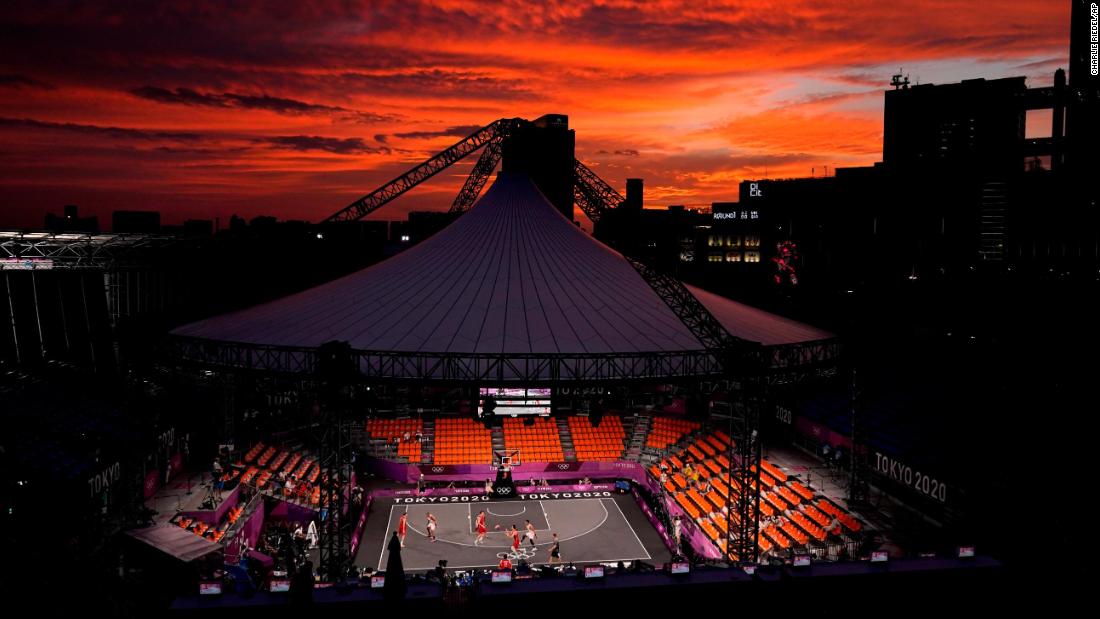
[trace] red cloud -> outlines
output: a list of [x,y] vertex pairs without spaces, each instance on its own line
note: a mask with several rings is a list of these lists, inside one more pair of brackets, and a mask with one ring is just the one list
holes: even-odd
[[[620,189],[626,176],[646,177],[649,205],[735,199],[740,178],[808,174],[810,167],[870,164],[881,151],[881,95],[891,66],[920,67],[924,78],[953,82],[960,67],[974,67],[968,77],[1024,73],[1042,83],[1067,54],[1068,2],[1003,1],[992,11],[980,0],[907,1],[823,0],[812,3],[599,0],[483,3],[431,0],[392,3],[336,0],[284,3],[274,8],[199,0],[185,3],[140,3],[119,8],[103,3],[42,2],[6,6],[0,25],[0,144],[0,227],[39,225],[43,211],[74,202],[107,215],[112,208],[162,208],[165,222],[232,212],[318,220],[467,132],[499,117],[567,113],[577,131],[578,154]],[[463,180],[460,173],[440,175],[376,216],[395,219],[411,208],[446,208]],[[951,80],[934,77],[938,66],[953,66]]]

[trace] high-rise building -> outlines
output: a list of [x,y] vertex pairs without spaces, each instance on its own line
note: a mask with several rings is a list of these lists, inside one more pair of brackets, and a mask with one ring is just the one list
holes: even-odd
[[539,189],[558,210],[572,222],[574,218],[574,189],[575,131],[568,128],[568,116],[559,114],[546,114],[517,129],[504,141],[502,151],[502,171],[527,173]]
[[1066,153],[1067,165],[1074,174],[1080,176],[1088,206],[1096,209],[1100,183],[1088,182],[1086,177],[1100,168],[1100,65],[1100,18],[1097,1],[1091,0],[1072,0],[1070,39],[1070,54],[1068,88],[1069,92],[1066,108]]
[[57,232],[83,232],[94,233],[99,231],[97,216],[83,217],[79,216],[79,210],[77,205],[65,205],[63,209],[63,215],[58,215],[51,213],[47,213],[45,217],[44,226],[46,229]]
[[974,79],[946,85],[923,84],[886,91],[884,111],[883,161],[886,166],[899,171],[951,173],[984,176],[1002,177],[1022,167],[1025,113],[1021,103],[1027,90],[1024,77],[1012,77],[994,80]]

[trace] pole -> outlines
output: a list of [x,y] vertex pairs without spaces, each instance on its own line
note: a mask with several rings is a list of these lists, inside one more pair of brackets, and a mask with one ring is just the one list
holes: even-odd
[[64,306],[64,300],[61,277],[56,278],[57,284],[58,298],[61,317],[62,329],[65,346],[65,353],[67,358],[71,353],[71,349],[69,335],[67,325],[67,319]]
[[18,334],[17,330],[13,299],[13,291],[11,285],[10,273],[5,273],[5,282],[9,308],[9,314],[13,338],[15,356],[17,365],[21,363],[21,358]]
[[46,347],[45,345],[37,293],[37,281],[36,274],[33,270],[31,273],[32,297],[35,313],[36,323],[39,340],[39,345],[40,359],[44,361],[46,357]]

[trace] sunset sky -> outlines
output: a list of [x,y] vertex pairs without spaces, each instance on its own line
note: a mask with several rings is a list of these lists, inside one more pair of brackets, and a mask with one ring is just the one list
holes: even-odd
[[[1032,86],[1048,85],[1068,56],[1069,3],[1057,0],[782,1],[508,2],[303,0],[268,4],[197,2],[123,4],[8,0],[0,11],[0,227],[40,227],[44,213],[73,202],[108,226],[113,209],[160,209],[164,222],[258,214],[317,221],[483,125],[502,117],[566,113],[577,134],[577,156],[622,192],[626,176],[645,178],[647,206],[737,200],[737,182],[746,178],[808,176],[813,168],[871,164],[881,158],[882,92],[898,68],[920,83],[1025,75]],[[475,158],[471,157],[371,216],[401,220],[409,210],[447,208]]]

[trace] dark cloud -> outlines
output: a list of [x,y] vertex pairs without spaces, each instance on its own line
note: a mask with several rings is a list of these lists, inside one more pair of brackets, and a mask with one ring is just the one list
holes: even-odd
[[228,92],[220,94],[202,93],[192,89],[180,87],[172,90],[151,86],[145,86],[129,91],[136,96],[161,103],[222,108],[236,108],[252,110],[264,110],[286,115],[330,115],[346,121],[365,123],[389,121],[397,120],[397,116],[358,111],[336,106],[310,103],[292,99],[267,95],[247,95]]
[[166,146],[160,146],[153,149],[157,152],[172,155],[201,156],[205,157],[210,156],[221,156],[245,153],[253,149],[245,146],[221,148],[185,148]]
[[889,76],[884,72],[874,72],[867,70],[861,71],[853,71],[840,74],[834,77],[839,81],[850,84],[860,86],[873,87],[883,89],[887,87]]
[[618,149],[611,151],[604,149],[602,149],[595,152],[599,155],[606,155],[610,154],[614,155],[632,157],[638,157],[641,153],[635,149]]
[[[482,128],[478,125],[463,125],[459,126],[454,126],[439,130],[431,131],[422,131],[402,132],[393,134],[393,137],[404,139],[424,139],[440,137],[466,137]],[[379,140],[384,142],[386,140]]]
[[174,91],[151,86],[146,86],[130,91],[136,96],[162,103],[167,103],[202,106],[223,107],[229,107],[228,103],[220,96],[203,94],[187,88],[178,88]]
[[[999,67],[1019,64],[1032,78],[1049,76],[1054,67],[1041,59],[1065,58],[1068,2],[1015,2],[1001,11],[974,11],[974,1],[886,2],[823,0],[810,4],[761,1],[708,2],[660,0],[645,3],[505,0],[476,6],[445,0],[319,0],[258,3],[7,0],[0,17],[0,92],[9,95],[0,125],[0,192],[10,204],[17,185],[29,205],[97,202],[105,208],[145,206],[160,186],[168,209],[246,212],[245,203],[324,215],[362,189],[388,181],[426,151],[349,167],[342,158],[373,152],[403,153],[397,132],[415,133],[510,116],[559,111],[573,115],[578,126],[578,155],[604,148],[594,159],[605,179],[619,187],[625,177],[646,177],[648,187],[696,192],[699,199],[735,195],[738,178],[807,173],[821,163],[866,163],[879,156],[882,117],[869,106],[846,105],[845,111],[826,114],[847,101],[814,95],[799,100],[797,80],[841,81],[865,89],[883,90],[897,65],[996,60]],[[394,206],[446,208],[462,179],[448,174]],[[281,115],[286,125],[255,134],[253,109]],[[371,125],[390,111],[440,122]],[[755,114],[754,108],[773,106],[778,96],[791,97],[780,116]],[[199,110],[218,130],[187,127]],[[709,152],[716,134],[734,148]],[[148,130],[150,123],[195,133]],[[290,127],[329,123],[345,125],[330,129]],[[246,156],[226,155],[237,146],[251,150]],[[728,96],[729,111],[711,104]],[[151,107],[165,118],[150,121]],[[251,180],[264,169],[264,183]]]
[[345,72],[328,80],[340,84],[341,89],[390,95],[394,94],[430,98],[480,99],[498,101],[509,101],[538,98],[539,96],[518,79],[505,79],[486,74],[480,71],[428,69],[390,73]]
[[1032,62],[1021,64],[1015,68],[1026,71],[1045,70],[1053,70],[1060,67],[1065,67],[1068,63],[1065,57],[1060,56],[1056,57],[1047,58]]
[[392,151],[387,147],[371,145],[361,138],[339,138],[320,136],[294,135],[296,136],[279,136],[257,139],[256,142],[268,144],[276,148],[303,152],[312,151],[318,151],[344,155],[350,155],[383,153],[387,154]]
[[15,88],[32,87],[52,90],[56,87],[52,85],[24,75],[12,74],[0,74],[0,87],[11,87]]
[[202,135],[195,133],[137,129],[72,123],[61,123],[37,120],[28,118],[20,119],[0,117],[0,127],[25,127],[48,130],[64,131],[92,135],[105,136],[120,139],[157,140],[165,139],[187,141],[197,141],[203,139]]
[[[854,8],[850,0],[825,0],[808,9],[797,4],[740,2],[729,5],[692,2],[619,3],[523,2],[482,3],[476,11],[461,3],[336,0],[266,3],[74,3],[63,0],[9,1],[0,22],[0,55],[16,66],[36,66],[77,81],[143,83],[175,74],[195,77],[188,84],[227,82],[262,83],[256,75],[271,71],[270,86],[279,87],[278,75],[292,75],[303,81],[318,67],[342,67],[367,74],[376,71],[405,73],[421,67],[545,69],[545,62],[517,54],[487,54],[487,46],[513,37],[517,47],[527,44],[533,31],[550,46],[575,41],[611,49],[713,53],[717,50],[767,51],[769,57],[781,61],[792,53],[791,66],[826,63],[842,66],[877,56],[884,49],[905,58],[914,52],[936,56],[979,47],[1002,54],[1064,47],[1064,9],[1014,5],[1011,10],[984,13],[959,9],[949,2],[915,12],[904,3],[874,3]],[[371,42],[413,34],[422,40],[464,34],[474,44],[468,52],[417,49],[413,46]],[[985,39],[969,37],[977,25],[995,34]],[[811,47],[817,52],[814,59],[796,52]],[[517,93],[517,89],[502,88],[497,94]],[[336,76],[328,74],[316,78],[321,83]],[[439,83],[431,93],[447,89]],[[574,62],[578,69],[590,63]]]

